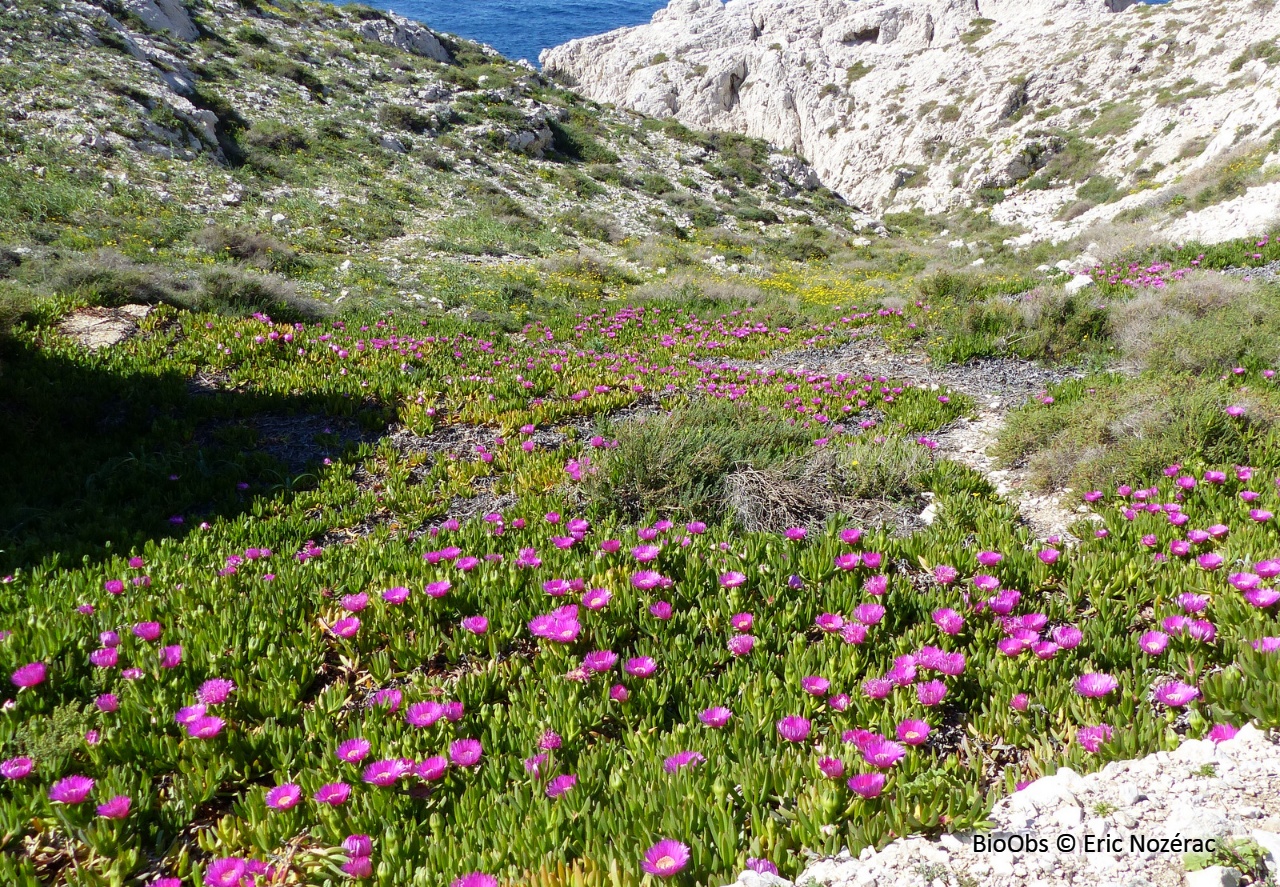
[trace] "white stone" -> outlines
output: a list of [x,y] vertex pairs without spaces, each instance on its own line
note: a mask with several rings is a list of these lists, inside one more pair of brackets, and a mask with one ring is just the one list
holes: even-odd
[[122,0],[125,9],[137,16],[147,28],[165,33],[177,40],[188,42],[196,39],[200,35],[183,4],[177,0]]
[[1193,872],[1187,872],[1185,880],[1186,887],[1238,887],[1241,881],[1240,875],[1236,870],[1220,866],[1213,866]]
[[1065,284],[1065,289],[1067,293],[1075,293],[1094,285],[1093,278],[1088,275],[1080,274],[1075,276]]

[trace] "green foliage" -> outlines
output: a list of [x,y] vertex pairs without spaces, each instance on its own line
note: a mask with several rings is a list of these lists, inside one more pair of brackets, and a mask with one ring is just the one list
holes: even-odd
[[1255,60],[1263,60],[1269,67],[1280,63],[1280,47],[1275,40],[1264,40],[1252,44],[1240,55],[1233,59],[1228,69],[1230,73],[1239,72],[1249,62]]

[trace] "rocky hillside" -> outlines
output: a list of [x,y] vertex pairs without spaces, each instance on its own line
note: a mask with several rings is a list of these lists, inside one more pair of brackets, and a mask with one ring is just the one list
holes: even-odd
[[1101,220],[1144,221],[1177,238],[1217,239],[1263,232],[1280,206],[1280,129],[1280,23],[1273,0],[1178,1],[1160,6],[1136,5],[1130,0],[737,0],[674,0],[647,25],[579,40],[543,53],[544,70],[596,100],[701,127],[766,137],[809,158],[825,184],[859,205],[881,211],[917,207],[933,212],[963,204],[989,205],[997,221],[1023,223],[1035,237],[1063,238]]
[[[0,5],[0,231],[0,298],[16,285],[12,268],[47,260],[62,264],[27,274],[27,281],[56,279],[58,292],[93,290],[91,301],[157,300],[257,305],[262,292],[330,307],[347,298],[376,304],[517,309],[528,303],[531,283],[487,271],[513,268],[566,290],[607,295],[612,283],[597,273],[570,275],[536,264],[553,255],[641,242],[656,234],[669,244],[693,243],[704,230],[729,238],[747,237],[773,255],[808,254],[823,237],[844,238],[871,222],[819,185],[811,169],[757,140],[710,134],[599,107],[482,47],[366,7],[222,0],[103,0],[63,3],[5,0]],[[68,268],[68,256],[89,257]]]

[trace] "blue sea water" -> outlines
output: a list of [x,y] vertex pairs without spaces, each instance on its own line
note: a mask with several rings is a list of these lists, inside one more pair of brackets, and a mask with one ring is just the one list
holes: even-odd
[[621,27],[647,23],[655,11],[666,6],[666,0],[598,0],[594,2],[574,2],[570,0],[374,0],[369,4],[422,22],[433,29],[489,44],[509,58],[526,59],[536,65],[540,51],[578,37],[593,35]]

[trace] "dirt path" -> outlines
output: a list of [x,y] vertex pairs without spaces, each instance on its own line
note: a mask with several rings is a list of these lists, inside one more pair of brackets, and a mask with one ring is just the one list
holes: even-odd
[[[967,364],[935,366],[923,352],[894,353],[873,332],[838,348],[789,352],[755,364],[751,368],[818,374],[869,374],[939,389],[950,388],[972,397],[979,404],[977,418],[957,420],[933,436],[938,443],[935,454],[958,462],[984,475],[1002,497],[1014,503],[1039,540],[1054,537],[1071,538],[1067,528],[1090,512],[1073,498],[1071,489],[1042,494],[1034,493],[1025,468],[1000,469],[989,452],[996,443],[1008,412],[1052,385],[1076,374],[1068,370],[1043,367],[1026,360],[1004,358],[978,359]],[[935,513],[931,505],[921,516],[930,523]]]

